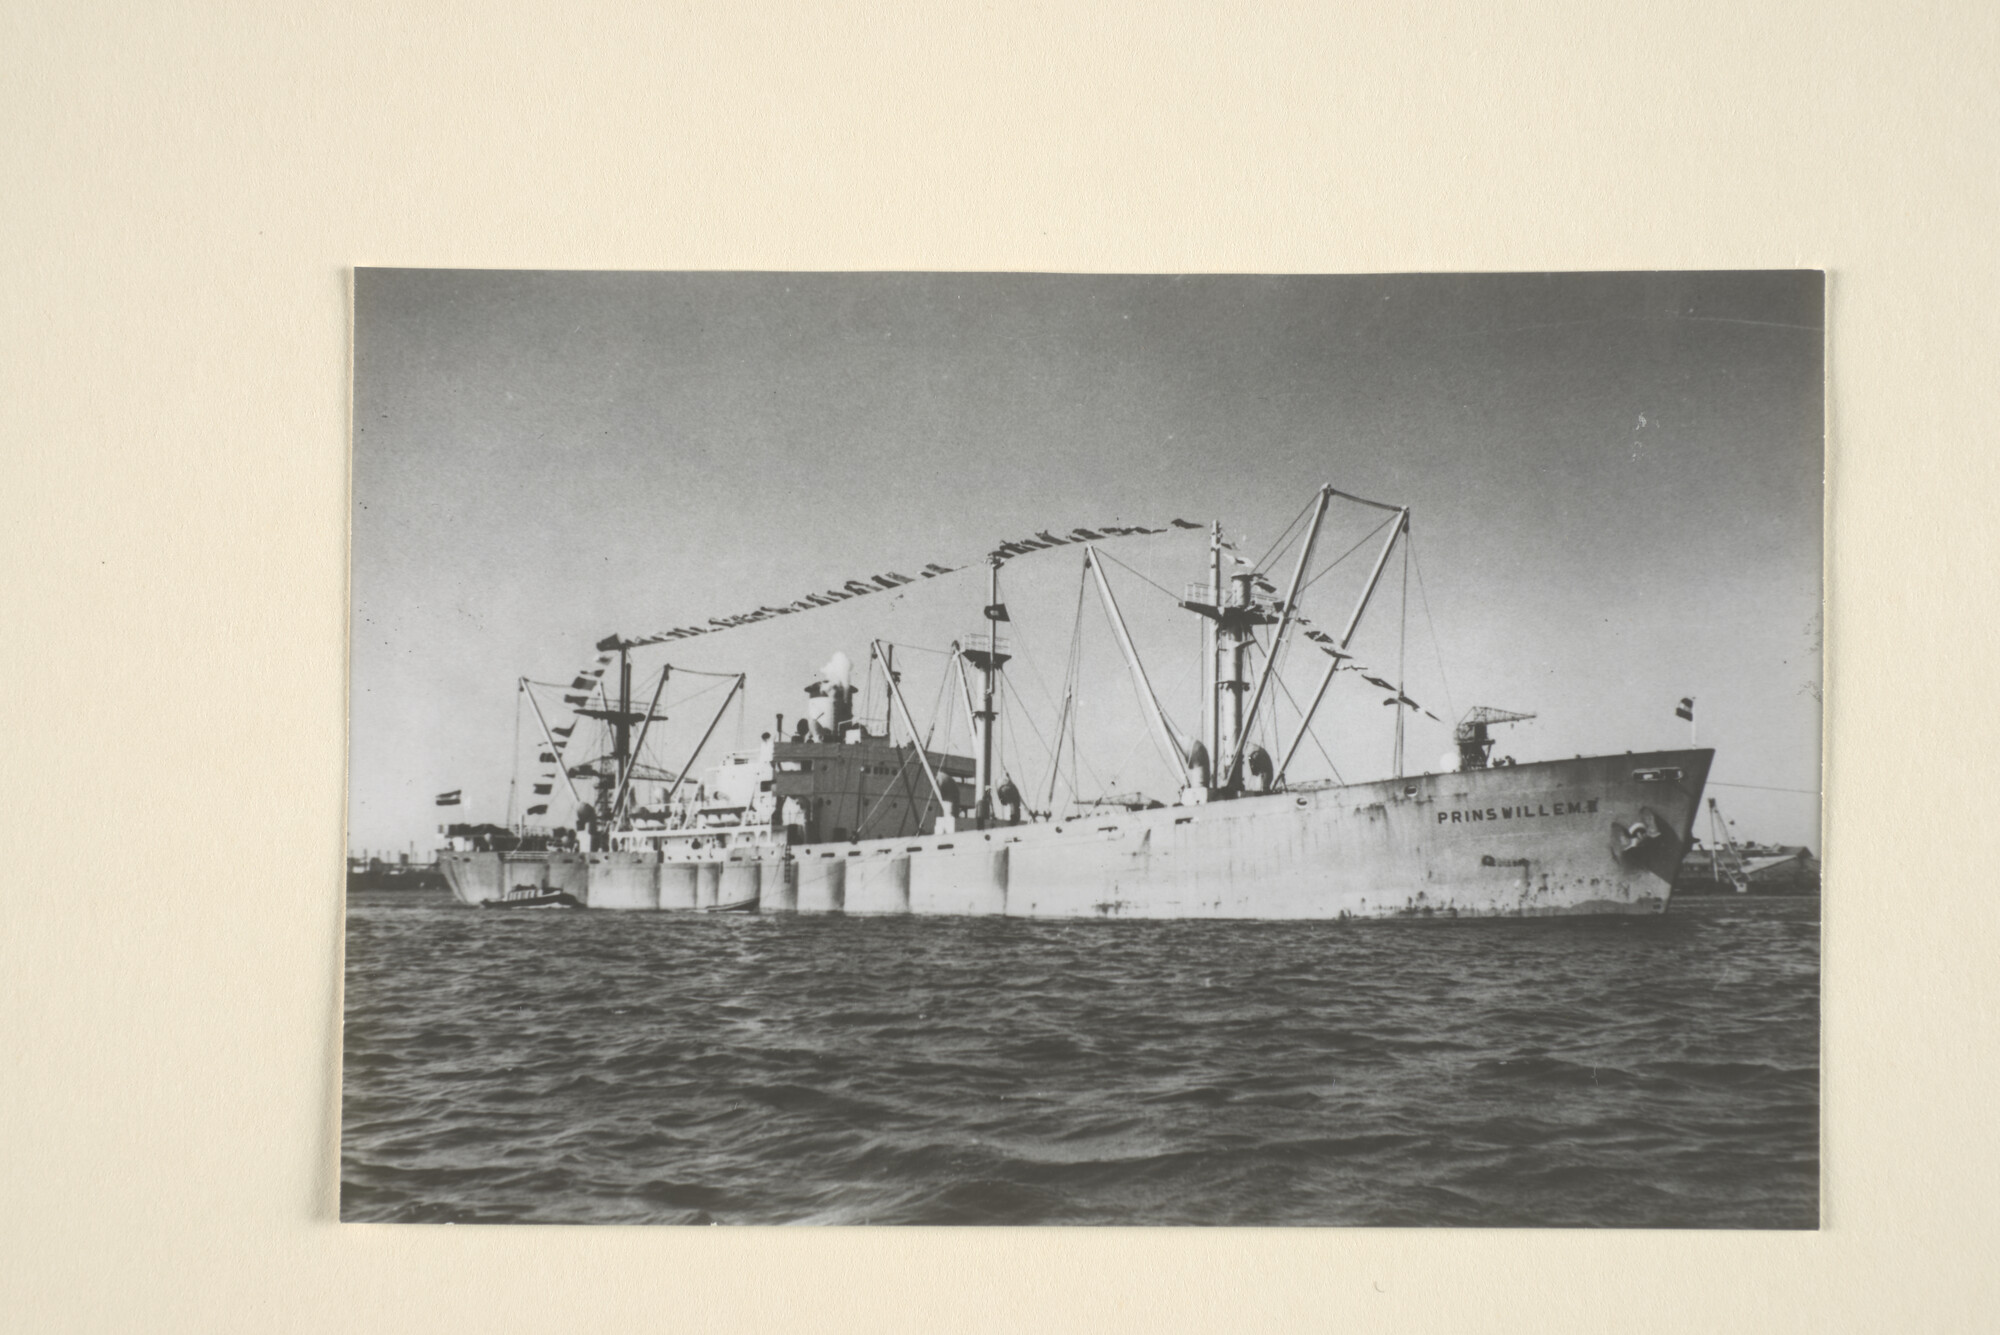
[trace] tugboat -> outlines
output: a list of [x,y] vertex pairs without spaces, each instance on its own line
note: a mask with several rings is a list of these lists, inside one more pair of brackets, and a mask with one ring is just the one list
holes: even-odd
[[583,908],[585,903],[567,892],[525,884],[514,887],[503,896],[482,901],[480,907],[492,909],[522,909]]

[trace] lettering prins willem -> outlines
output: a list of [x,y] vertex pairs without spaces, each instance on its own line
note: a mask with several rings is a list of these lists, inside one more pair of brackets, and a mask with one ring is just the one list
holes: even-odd
[[1594,814],[1598,808],[1598,800],[1591,799],[1586,801],[1557,802],[1549,804],[1491,807],[1482,809],[1439,811],[1436,818],[1439,824],[1570,815],[1577,814]]

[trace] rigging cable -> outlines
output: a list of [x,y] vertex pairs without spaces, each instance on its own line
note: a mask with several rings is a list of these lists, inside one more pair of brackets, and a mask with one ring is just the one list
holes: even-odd
[[1099,784],[1105,790],[1103,795],[1107,798],[1113,796],[1111,789],[1118,783],[1118,774],[1123,771],[1136,754],[1141,743],[1149,739],[1151,729],[1142,729],[1124,755],[1120,757],[1118,765],[1114,767],[1110,782]]
[[884,640],[882,642],[885,647],[912,652],[929,654],[939,656],[949,656],[952,651],[948,649],[938,649],[925,646],[919,646]]
[[[1182,747],[1182,740],[1186,734],[1166,714],[1162,705],[1159,710],[1172,744],[1177,748]],[[1160,756],[1167,764],[1169,777],[1180,774],[1182,762],[1175,756]],[[1170,597],[1176,597],[1172,593],[1127,566],[1122,562],[1116,562],[1121,566]],[[1138,703],[1143,714],[1148,706],[1137,681],[1131,683],[1134,695],[1138,698]],[[1141,728],[1141,737],[1151,739],[1154,731],[1149,727]],[[1182,675],[1174,684],[1176,691],[1185,680],[1185,670]],[[1132,752],[1129,751],[1119,767],[1123,768],[1124,760],[1129,760]],[[1111,610],[1107,607],[1106,612],[1107,620],[1111,615]],[[1157,703],[1157,693],[1155,693],[1155,703]],[[1137,749],[1135,744],[1132,750]]]
[[1080,571],[1078,601],[1072,639],[1072,662],[1068,682],[1069,716],[1070,788],[1071,804],[1075,805],[1080,798],[1082,771],[1089,771],[1095,784],[1108,791],[1110,786],[1094,766],[1083,761],[1078,741],[1081,706],[1082,666],[1082,641],[1085,607],[1088,600],[1089,571],[1086,567]]
[[[1009,678],[1001,674],[1000,679],[1004,691],[1008,692],[1019,706],[1021,715],[1030,730],[1047,755],[1053,755],[1048,741],[1040,732],[1032,717],[1025,700]],[[1021,762],[1017,741],[1015,757],[1023,774],[1027,773],[1025,764]],[[1009,738],[1015,738],[1018,734],[1010,731]],[[1010,716],[1009,725],[1011,730],[1012,721]]]
[[1414,552],[1413,533],[1406,527],[1404,537],[1412,564],[1415,568],[1420,596],[1420,603],[1424,611],[1433,646],[1435,659],[1439,668],[1441,684],[1446,696],[1448,712],[1455,720],[1458,714],[1442,660],[1441,647],[1427,599],[1427,593],[1421,571],[1420,556]]
[[[1270,679],[1282,689],[1284,685],[1280,670],[1281,665],[1288,665],[1293,641],[1288,638],[1283,645],[1279,646],[1281,663],[1274,663],[1270,671]],[[1270,724],[1267,738],[1270,752],[1275,755],[1283,742],[1277,732],[1275,720],[1252,719],[1249,724],[1254,728],[1266,723]],[[1270,655],[1270,649],[1256,637],[1263,629],[1254,627],[1249,645],[1252,650],[1268,659]],[[1292,705],[1297,708],[1295,698]],[[1287,689],[1287,699],[1291,698]]]
[[1054,798],[1056,786],[1060,778],[1060,764],[1065,730],[1073,728],[1072,719],[1078,680],[1083,609],[1088,587],[1088,573],[1086,568],[1080,575],[1076,607],[1073,617],[1072,634],[1066,655],[1063,695],[1055,728],[1055,748],[1048,780],[1045,801],[1051,812],[1055,811]]
[[1278,684],[1285,697],[1301,715],[1301,726],[1306,728],[1306,732],[1327,764],[1337,784],[1345,782],[1331,758],[1315,732],[1307,726],[1303,711],[1282,680],[1278,680]]
[[1304,582],[1299,589],[1301,595],[1310,587],[1359,550],[1370,543],[1381,530],[1396,520],[1394,515],[1384,520],[1338,557]]
[[[1050,695],[1045,681],[1040,674],[1032,651],[1021,628],[1022,623],[1009,621],[1019,652],[1015,656],[1015,661],[1026,663],[1037,687],[1045,697],[1045,701],[1052,709],[1056,708],[1056,702]],[[1016,694],[1018,699],[1019,693],[1017,689]]]
[[[948,753],[951,744],[950,712],[941,710],[953,675],[951,667],[947,665],[946,671],[941,674],[938,698],[934,700],[927,729],[921,747],[928,752],[936,735],[939,718],[942,711],[946,726],[945,737],[940,750]],[[912,745],[918,744],[913,736]],[[910,719],[913,727],[916,720]]]
[[[886,785],[875,801],[857,822],[853,833],[855,838],[861,837],[885,802],[895,795],[896,785],[900,784],[911,809],[915,811],[919,830],[935,799],[930,793],[925,792],[920,805],[914,794],[913,786],[909,781],[910,770],[916,760],[916,752],[914,748],[909,756],[903,757],[896,775],[896,784]],[[904,832],[899,828],[897,838]]]
[[1401,602],[1399,616],[1398,662],[1393,753],[1393,775],[1397,778],[1403,777],[1407,678],[1406,673],[1407,612],[1410,565],[1408,541],[1403,544],[1404,557],[1401,586]]
[[[669,704],[667,708],[673,710],[681,709],[723,687],[725,680],[733,682],[736,674],[728,674],[725,678]],[[672,783],[682,778],[678,773],[657,762],[657,752],[656,761],[654,767],[663,777],[652,777],[651,781]],[[644,752],[642,746],[636,749],[632,761],[634,778],[649,778],[639,772],[643,768]],[[644,742],[656,745],[663,744],[663,736],[656,736],[648,730]],[[703,676],[719,676],[723,674],[698,673]],[[673,672],[680,673],[688,670],[673,668]],[[672,665],[663,665],[663,669]]]
[[1317,494],[1307,502],[1299,512],[1258,560],[1252,568],[1261,572],[1270,559],[1287,545],[1291,535],[1317,504],[1319,499]]
[[[1008,717],[994,720],[1002,729],[1000,769],[1001,783],[1013,783],[1022,800],[1018,805],[1026,808],[1025,794],[1020,792],[1020,784],[1012,779],[1016,768],[1024,775],[1028,772],[1022,760],[1019,730],[1014,725],[1011,711],[1005,711]],[[1023,717],[1027,716],[1025,703],[1018,690],[1002,676],[1001,681],[1004,696],[1009,693],[1020,707]],[[1011,752],[1015,760],[1015,769],[1009,769],[1006,756]],[[1042,740],[1036,728],[1037,741]],[[996,794],[1001,784],[995,783]],[[1028,718],[1029,725],[1033,728],[1032,719]]]
[[1101,558],[1108,560],[1129,572],[1142,581],[1178,603],[1180,599],[1178,595],[1117,558],[1100,550],[1096,554]]
[[512,828],[514,824],[516,805],[516,798],[521,751],[519,743],[521,730],[522,694],[525,687],[517,687],[516,707],[514,720],[513,765],[510,779],[506,821],[508,828]]

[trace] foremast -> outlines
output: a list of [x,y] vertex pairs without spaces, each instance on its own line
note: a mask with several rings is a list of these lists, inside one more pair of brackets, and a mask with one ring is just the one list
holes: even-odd
[[633,732],[634,724],[640,725],[637,742],[641,747],[650,723],[667,719],[656,711],[671,668],[663,664],[651,701],[642,709],[633,708],[631,644],[614,634],[597,643],[598,651],[618,653],[618,692],[615,704],[607,697],[602,705],[581,704],[574,711],[580,716],[597,719],[609,725],[612,747],[609,755],[591,764],[589,772],[596,782],[592,802],[580,805],[579,824],[590,824],[607,835],[614,828],[638,765]]
[[981,674],[980,706],[973,714],[977,745],[975,780],[974,826],[984,830],[992,823],[993,811],[994,739],[996,680],[998,672],[1011,656],[1001,652],[998,626],[1009,618],[999,592],[999,572],[1004,558],[995,553],[988,556],[989,578],[988,598],[984,613],[987,625],[985,648],[961,648],[961,655]]

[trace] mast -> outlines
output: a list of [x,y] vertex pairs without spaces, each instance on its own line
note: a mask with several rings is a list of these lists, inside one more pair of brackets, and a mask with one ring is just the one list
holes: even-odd
[[1212,759],[1214,786],[1221,789],[1233,788],[1236,771],[1233,760],[1243,728],[1246,657],[1254,626],[1268,619],[1255,607],[1251,575],[1233,575],[1229,605],[1218,607],[1217,637],[1221,645],[1217,667],[1219,682],[1217,747]]
[[637,755],[641,751],[670,671],[670,665],[662,664],[660,678],[640,730],[633,756],[621,766],[619,785],[607,819],[615,823],[622,806],[638,763]]
[[975,827],[983,829],[990,819],[993,769],[994,680],[998,645],[998,609],[1000,605],[998,585],[1000,558],[989,556],[989,598],[987,608],[988,652],[981,666],[981,708],[977,716],[979,736],[979,751],[977,763]]
[[[1216,620],[1204,617],[1202,678],[1203,694],[1202,735],[1209,755],[1210,781],[1214,787],[1215,767],[1220,761],[1219,711],[1218,704],[1219,681],[1218,660],[1219,645]],[[1220,520],[1214,520],[1210,527],[1208,606],[1220,607],[1222,594],[1221,571],[1222,536]]]
[[1209,624],[1204,633],[1205,664],[1203,676],[1205,684],[1204,740],[1209,752],[1209,793],[1226,793],[1234,786],[1230,761],[1243,727],[1244,692],[1249,686],[1245,669],[1255,627],[1275,620],[1256,604],[1251,574],[1232,574],[1226,584],[1223,578],[1221,524],[1212,523],[1209,582],[1206,591],[1196,586],[1179,606],[1203,617]]
[[617,650],[620,661],[620,679],[618,701],[615,706],[607,702],[604,708],[581,706],[576,709],[577,715],[599,719],[610,725],[612,736],[611,767],[607,769],[597,761],[597,816],[607,822],[612,814],[614,796],[621,788],[620,778],[631,756],[632,723],[651,718],[653,712],[650,707],[643,715],[633,710],[631,696],[632,674],[629,654],[631,645],[615,635],[598,642],[600,651]]
[[999,598],[998,576],[1002,557],[989,554],[989,600],[984,611],[988,626],[986,649],[961,649],[961,656],[979,670],[981,675],[980,708],[972,713],[978,744],[976,760],[974,820],[976,828],[984,828],[989,822],[992,808],[991,795],[993,784],[993,726],[995,719],[995,684],[997,671],[1010,657],[999,651],[998,626],[1007,613]]
[[631,666],[628,647],[621,642],[618,649],[620,689],[616,715],[612,720],[613,736],[612,767],[609,772],[600,771],[598,778],[598,796],[599,814],[608,824],[613,814],[613,793],[622,787],[617,777],[623,774],[630,755],[631,685]]

